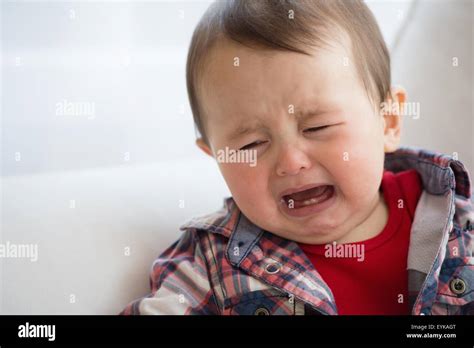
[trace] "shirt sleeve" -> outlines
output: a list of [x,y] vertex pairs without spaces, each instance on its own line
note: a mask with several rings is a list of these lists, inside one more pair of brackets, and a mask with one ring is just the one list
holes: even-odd
[[210,283],[207,263],[201,248],[196,230],[185,230],[180,238],[163,252],[153,263],[150,278],[151,293],[128,304],[119,315],[149,315],[220,314],[214,293]]

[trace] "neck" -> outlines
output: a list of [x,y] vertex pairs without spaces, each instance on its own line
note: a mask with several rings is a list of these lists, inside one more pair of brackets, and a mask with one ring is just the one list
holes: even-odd
[[385,201],[382,193],[379,191],[377,196],[374,202],[373,208],[371,212],[367,218],[360,224],[354,228],[351,232],[345,235],[340,239],[336,241],[338,244],[343,243],[353,243],[362,241],[367,240],[376,236],[383,231],[384,228],[388,221],[389,211]]

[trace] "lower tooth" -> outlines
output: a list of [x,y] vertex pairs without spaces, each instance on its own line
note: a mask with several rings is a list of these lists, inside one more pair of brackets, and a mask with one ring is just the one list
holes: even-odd
[[307,200],[306,200],[301,204],[306,205],[308,205],[312,204],[317,203],[318,200],[314,198],[311,199]]

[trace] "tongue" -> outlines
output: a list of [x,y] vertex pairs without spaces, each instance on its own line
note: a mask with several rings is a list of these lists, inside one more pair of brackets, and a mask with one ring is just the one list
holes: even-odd
[[326,185],[322,185],[324,186],[319,186],[311,189],[299,192],[289,195],[285,196],[289,199],[293,199],[295,201],[302,201],[307,200],[312,198],[316,198],[322,194],[324,193],[328,186]]

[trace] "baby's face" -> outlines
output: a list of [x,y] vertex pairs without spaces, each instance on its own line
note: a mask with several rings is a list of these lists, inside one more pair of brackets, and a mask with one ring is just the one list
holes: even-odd
[[253,50],[229,41],[222,42],[213,50],[203,81],[202,103],[206,114],[204,122],[211,148],[207,150],[216,158],[220,149],[246,149],[256,151],[256,166],[245,163],[219,163],[220,169],[238,207],[254,223],[264,229],[282,237],[304,243],[321,244],[339,240],[366,221],[379,203],[379,188],[383,174],[385,121],[368,97],[365,89],[353,63],[350,51],[339,44],[323,49],[314,50],[312,56],[289,52]]

